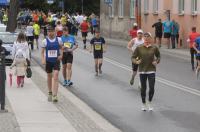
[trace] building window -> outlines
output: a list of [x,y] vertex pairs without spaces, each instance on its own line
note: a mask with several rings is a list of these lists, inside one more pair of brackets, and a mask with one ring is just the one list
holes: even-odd
[[197,15],[197,0],[192,0],[191,7],[192,11],[191,9],[193,15]]
[[149,10],[149,0],[144,0],[144,13],[147,14],[148,14]]
[[158,0],[153,0],[153,12],[154,14],[158,14]]
[[112,18],[114,17],[114,0],[112,0],[112,2],[113,3],[109,4],[109,17]]
[[179,0],[179,15],[183,15],[184,13],[185,0]]
[[130,18],[135,18],[135,0],[130,0]]
[[117,10],[119,10],[118,14],[121,19],[124,15],[124,0],[119,0],[119,7],[118,5],[119,9]]

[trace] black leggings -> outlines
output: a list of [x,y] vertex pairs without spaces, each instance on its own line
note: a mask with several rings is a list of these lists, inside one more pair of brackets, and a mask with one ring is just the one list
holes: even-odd
[[141,94],[142,102],[145,103],[146,103],[146,91],[147,87],[146,82],[147,84],[147,80],[148,78],[149,86],[149,102],[151,102],[153,98],[154,94],[155,79],[155,73],[151,73],[153,74],[140,74],[141,88]]
[[194,62],[195,58],[194,57],[196,53],[196,50],[194,48],[190,48],[191,60],[191,64],[193,69],[194,67]]

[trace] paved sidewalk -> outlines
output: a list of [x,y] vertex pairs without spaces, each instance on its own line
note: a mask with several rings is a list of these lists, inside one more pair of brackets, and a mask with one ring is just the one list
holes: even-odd
[[10,103],[6,97],[6,109],[8,109],[8,113],[0,113],[0,132],[20,132],[20,129],[15,116],[10,104]]
[[76,132],[75,130],[68,121],[64,117],[60,111],[51,103],[47,102],[47,98],[46,97],[38,88],[31,79],[26,79],[25,82],[25,87],[23,88],[16,88],[16,81],[14,81],[13,87],[9,88],[8,86],[7,89],[7,96],[10,102],[20,127],[21,131],[22,132],[42,132],[46,131],[51,132],[61,132],[65,131]]
[[[47,93],[46,74],[44,70],[33,61],[32,64],[33,77],[30,79],[25,78],[25,84],[24,88],[16,88],[16,84],[13,76],[14,83],[12,87],[7,86],[7,97],[10,103],[13,110],[15,116],[19,125],[18,128],[23,132],[46,132],[44,131],[53,132],[119,132],[121,131],[112,125],[100,115],[93,110],[86,104],[79,99],[63,86],[59,85],[59,91],[58,95],[59,99],[59,102],[55,104],[47,101]],[[1,132],[12,132],[7,130]],[[8,70],[7,68],[7,73],[9,73]]]

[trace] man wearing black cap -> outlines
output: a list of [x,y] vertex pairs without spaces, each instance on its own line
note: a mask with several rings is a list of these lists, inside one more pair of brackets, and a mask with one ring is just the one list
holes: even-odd
[[101,31],[97,30],[96,29],[95,36],[90,42],[91,46],[90,51],[91,54],[93,52],[95,63],[95,70],[96,74],[94,75],[98,76],[98,74],[102,74],[102,69],[101,69],[103,61],[103,53],[105,53],[107,48],[104,38],[100,36],[100,32]]
[[[47,79],[48,87],[49,91],[48,96],[48,101],[50,101],[57,102],[58,100],[57,96],[58,90],[58,76],[60,68],[60,61],[62,60],[63,52],[63,47],[62,49],[63,44],[61,38],[57,38],[56,35],[55,30],[53,27],[49,27],[47,28],[48,32],[48,36],[45,40],[44,38],[43,42],[41,46],[42,48],[41,56],[42,60],[42,64],[45,65],[46,65]],[[53,71],[53,76],[52,74]],[[53,77],[53,81],[52,79]]]
[[[139,69],[141,86],[141,96],[143,105],[142,106],[142,110],[145,111],[147,110],[147,106],[148,106],[148,110],[152,111],[153,109],[152,105],[151,104],[154,94],[155,79],[156,67],[157,65],[160,61],[160,53],[158,48],[157,47],[152,45],[152,37],[150,33],[148,32],[144,34],[144,45],[141,46],[136,48],[134,53],[133,54],[132,59],[133,63],[137,64],[139,65]],[[149,82],[149,94],[148,105],[146,102],[146,91],[147,87],[146,82],[147,84],[147,78]]]
[[154,28],[155,28],[155,43],[157,38],[157,43],[159,46],[160,48],[161,46],[162,34],[163,30],[162,32],[163,28],[162,30],[163,26],[162,28],[163,24],[162,26],[162,20],[160,19],[157,20],[159,21],[155,23],[151,26]]

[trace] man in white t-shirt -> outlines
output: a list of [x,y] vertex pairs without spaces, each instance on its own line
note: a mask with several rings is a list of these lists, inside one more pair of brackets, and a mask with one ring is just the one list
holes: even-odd
[[[137,47],[143,44],[144,44],[143,33],[143,32],[141,29],[137,31],[137,37],[132,39],[133,40],[130,40],[127,46],[128,49],[133,53]],[[138,67],[138,65],[133,63],[132,64],[132,72],[133,70],[132,76],[130,81],[130,85],[133,85],[134,83],[134,79],[137,73]]]
[[26,33],[28,44],[31,45],[31,50],[35,49],[34,48],[33,44],[34,40],[34,36],[33,31],[34,33],[33,24],[31,21],[28,26],[26,28]]

